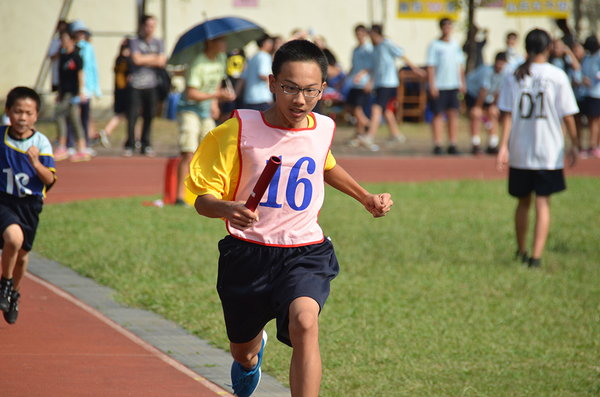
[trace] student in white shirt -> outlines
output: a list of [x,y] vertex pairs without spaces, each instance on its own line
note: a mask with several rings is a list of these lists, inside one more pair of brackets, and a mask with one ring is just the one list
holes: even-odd
[[[519,199],[515,217],[517,242],[518,246],[517,257],[532,267],[540,267],[540,261],[548,233],[550,222],[550,195],[566,189],[563,172],[565,147],[562,126],[563,121],[573,142],[568,155],[572,167],[578,159],[578,142],[573,114],[579,111],[568,77],[561,69],[548,63],[551,38],[545,30],[534,29],[526,36],[525,43],[528,56],[527,61],[516,69],[514,75],[509,75],[501,89],[498,106],[500,110],[506,112],[503,118],[503,135],[497,159],[497,168],[502,171],[509,164],[509,194]],[[532,202],[532,192],[535,192],[535,203],[536,217],[533,247],[531,257],[527,254],[526,245],[529,209]]]

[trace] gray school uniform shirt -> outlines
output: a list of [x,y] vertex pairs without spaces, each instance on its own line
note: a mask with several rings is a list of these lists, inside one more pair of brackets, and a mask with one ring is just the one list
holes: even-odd
[[[136,89],[148,89],[155,88],[157,85],[156,69],[145,66],[138,66],[134,65],[132,73],[132,77],[131,86]],[[164,54],[164,45],[162,39],[154,38],[147,41],[139,37],[137,37],[130,41],[130,45],[132,54],[138,52],[145,55],[148,54]]]

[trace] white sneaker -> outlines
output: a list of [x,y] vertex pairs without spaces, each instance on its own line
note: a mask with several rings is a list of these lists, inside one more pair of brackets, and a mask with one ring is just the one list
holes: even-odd
[[364,135],[360,135],[356,137],[360,144],[374,152],[379,151],[379,146],[373,143],[373,139],[369,136]]
[[106,133],[104,129],[101,129],[99,133],[100,137],[101,144],[106,148],[110,148],[111,146],[111,144]]
[[405,136],[402,134],[401,134],[394,136],[390,136],[386,141],[385,146],[389,148],[391,148],[395,147],[400,144],[402,144],[407,141],[406,140]]

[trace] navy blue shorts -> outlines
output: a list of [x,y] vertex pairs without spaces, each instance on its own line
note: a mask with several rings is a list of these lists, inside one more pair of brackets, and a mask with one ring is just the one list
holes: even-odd
[[397,97],[397,87],[380,87],[375,90],[376,94],[374,105],[375,104],[379,105],[385,111],[389,102],[393,99]]
[[450,109],[459,109],[460,105],[458,98],[458,89],[454,89],[452,90],[440,90],[439,95],[437,99],[429,98],[429,103],[431,111],[435,114],[438,114],[446,111]]
[[218,243],[220,254],[218,272],[217,288],[221,301],[229,340],[234,343],[246,343],[256,337],[270,320],[277,319],[277,338],[282,342],[292,347],[289,332],[289,306],[297,297],[312,297],[322,309],[330,293],[330,282],[339,274],[339,265],[331,241],[327,238],[321,243],[298,247],[278,247],[264,246],[240,240],[228,235]]
[[509,168],[509,195],[519,198],[527,197],[533,190],[539,196],[547,196],[565,190],[566,186],[563,171],[563,169],[553,170],[534,170]]
[[31,251],[39,222],[39,215],[42,211],[43,205],[43,201],[41,197],[36,195],[22,198],[18,198],[0,191],[0,248],[4,247],[4,241],[2,235],[8,226],[15,224],[20,226],[24,235],[24,240],[22,248],[26,251]]
[[[465,103],[468,109],[470,109],[474,107],[476,105],[478,97],[477,99],[469,94],[465,94]],[[484,103],[482,107],[483,109],[487,109],[490,107],[491,103]]]
[[358,88],[354,88],[349,91],[346,100],[346,104],[351,107],[355,107],[359,106],[365,108],[369,106],[371,99],[370,93],[364,91],[364,89]]
[[596,117],[600,116],[600,98],[597,98],[586,96],[584,100],[585,104],[584,103],[584,108],[586,116]]

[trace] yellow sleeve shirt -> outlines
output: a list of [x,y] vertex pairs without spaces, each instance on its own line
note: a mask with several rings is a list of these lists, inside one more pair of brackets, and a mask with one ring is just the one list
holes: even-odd
[[[225,201],[232,201],[240,177],[240,167],[238,147],[239,129],[239,122],[237,118],[232,118],[215,128],[203,139],[195,153],[190,166],[190,174],[184,183],[193,194],[199,196],[210,194]],[[330,150],[326,160],[325,171],[332,169],[337,163]],[[314,125],[314,118],[309,115],[309,129]]]

